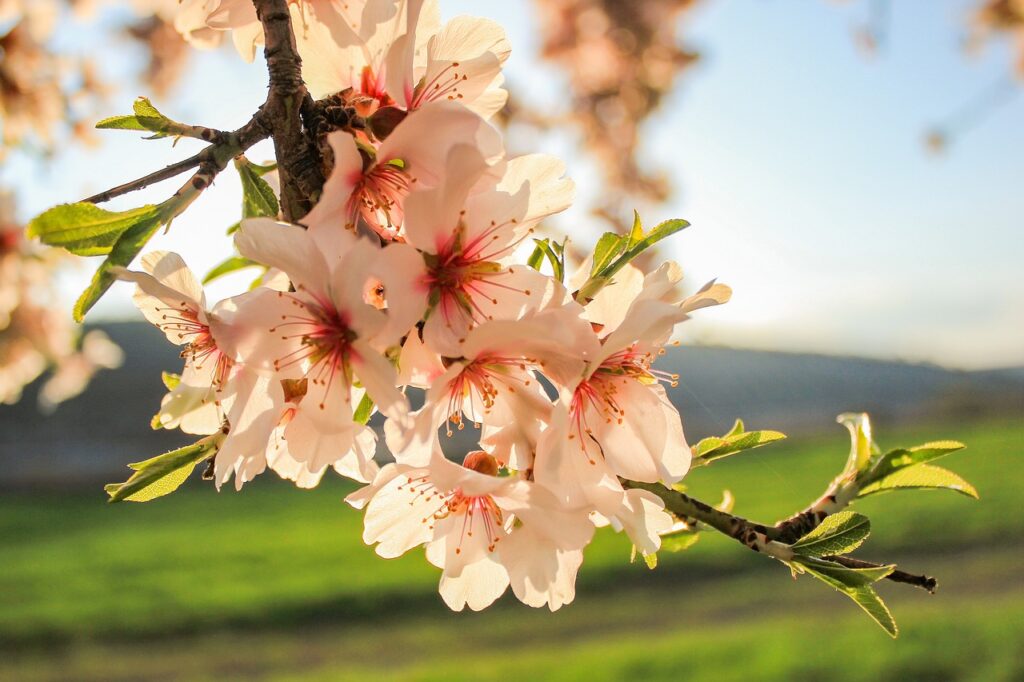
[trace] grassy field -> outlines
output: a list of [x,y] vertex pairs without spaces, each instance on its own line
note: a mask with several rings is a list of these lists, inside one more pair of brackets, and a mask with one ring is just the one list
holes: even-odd
[[[418,553],[385,562],[360,542],[360,516],[340,501],[348,489],[333,479],[312,492],[299,491],[266,477],[239,494],[196,486],[146,505],[104,505],[102,491],[79,494],[6,494],[0,501],[0,680],[233,679],[608,679],[1024,679],[1024,516],[1019,511],[1019,492],[1024,485],[1024,423],[950,424],[877,434],[885,447],[945,438],[964,440],[970,448],[946,462],[980,489],[980,503],[949,492],[905,492],[866,500],[858,508],[873,518],[874,534],[858,555],[939,576],[941,590],[934,596],[900,585],[881,586],[903,631],[893,642],[844,598],[810,579],[792,580],[784,567],[710,534],[685,553],[663,556],[656,571],[628,563],[629,545],[622,537],[602,532],[588,551],[576,603],[555,614],[527,609],[508,597],[484,613],[450,614],[436,595],[437,572]],[[689,482],[696,495],[716,501],[726,486],[736,494],[738,514],[772,522],[813,499],[842,464],[848,445],[838,426],[831,437],[794,441],[761,449],[694,473]]]

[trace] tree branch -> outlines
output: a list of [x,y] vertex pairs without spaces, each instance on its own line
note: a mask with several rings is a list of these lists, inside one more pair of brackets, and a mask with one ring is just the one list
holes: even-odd
[[243,126],[235,131],[221,134],[219,140],[211,144],[196,154],[143,177],[115,187],[82,200],[89,203],[102,203],[122,195],[142,189],[152,184],[169,179],[195,167],[211,169],[215,168],[213,176],[225,167],[228,161],[246,150],[257,142],[269,136],[270,132],[263,121],[262,115],[258,112]]
[[[937,580],[933,577],[908,573],[900,570],[895,570],[886,577],[890,581],[916,586],[926,590],[933,595],[937,587]],[[849,568],[876,568],[881,565],[847,556],[829,556],[824,558],[833,561]]]
[[318,198],[324,182],[319,150],[311,141],[304,130],[301,112],[309,96],[301,74],[301,59],[298,53],[292,27],[288,0],[252,0],[264,30],[265,40],[265,54],[269,75],[269,90],[267,100],[261,109],[271,130],[281,183],[281,202],[285,219],[295,223],[308,213]]
[[287,0],[252,0],[265,31],[265,49],[270,85],[267,97],[260,109],[244,126],[233,132],[224,132],[198,126],[182,126],[171,132],[205,140],[212,143],[197,154],[140,178],[86,198],[84,202],[101,203],[176,176],[193,168],[201,169],[193,180],[206,186],[229,161],[259,141],[269,137],[273,137],[281,185],[281,202],[284,218],[295,223],[310,210],[318,198],[324,182],[324,174],[320,150],[311,138],[316,136],[304,128],[302,112],[314,107],[301,75],[301,59],[297,51]]
[[769,537],[790,544],[817,527],[828,516],[842,510],[854,500],[859,492],[859,486],[855,483],[856,472],[836,478],[818,499],[802,511],[777,523],[768,530]]
[[[795,555],[789,545],[792,541],[780,539],[780,532],[777,527],[769,527],[717,509],[684,493],[657,484],[623,481],[626,487],[646,490],[655,494],[664,501],[666,508],[681,519],[692,525],[701,524],[712,528],[753,550],[783,561],[790,561]],[[895,570],[886,577],[890,581],[918,586],[933,593],[938,582],[932,577]],[[824,558],[850,568],[875,568],[881,565],[845,556],[830,556]]]

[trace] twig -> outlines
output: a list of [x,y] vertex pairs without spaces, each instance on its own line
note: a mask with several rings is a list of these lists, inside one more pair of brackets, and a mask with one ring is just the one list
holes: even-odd
[[[899,570],[895,570],[887,576],[887,579],[894,582],[908,584],[924,589],[933,594],[937,587],[937,581],[934,577],[913,574]],[[881,565],[847,556],[828,556],[824,558],[849,568],[877,568]]]
[[89,203],[103,203],[115,197],[139,190],[158,182],[169,179],[195,167],[216,167],[214,175],[225,167],[228,161],[246,150],[257,142],[269,136],[270,130],[266,127],[261,113],[257,112],[245,125],[235,131],[225,133],[218,131],[219,139],[196,154],[145,176],[94,195],[82,200]]
[[140,178],[104,191],[84,199],[81,201],[91,203],[101,203],[106,202],[113,198],[144,188],[150,185],[176,176],[199,165],[202,161],[202,156],[204,151]]
[[[678,491],[656,484],[622,481],[625,486],[649,491],[659,496],[664,502],[667,509],[686,522],[692,524],[699,523],[712,528],[753,550],[783,561],[790,561],[795,555],[788,542],[779,541],[777,528],[766,526],[720,510]],[[909,584],[934,592],[938,582],[933,578],[895,570],[885,578],[894,582]],[[873,568],[881,565],[844,556],[831,556],[827,559],[851,568]]]
[[853,475],[841,475],[833,481],[822,495],[804,510],[788,518],[778,522],[772,527],[768,529],[768,535],[774,539],[787,543],[792,543],[818,526],[828,516],[844,509],[855,499],[860,490]]

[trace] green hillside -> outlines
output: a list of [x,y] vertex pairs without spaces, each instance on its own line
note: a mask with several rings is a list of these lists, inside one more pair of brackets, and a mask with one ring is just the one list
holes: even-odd
[[[872,517],[874,533],[859,555],[939,577],[937,596],[894,584],[880,586],[903,630],[894,643],[843,597],[808,579],[792,580],[786,569],[723,538],[707,536],[685,553],[663,555],[656,571],[629,562],[629,544],[620,536],[601,532],[588,552],[576,602],[556,614],[526,608],[507,597],[485,613],[450,614],[436,594],[437,573],[418,553],[385,562],[360,543],[360,516],[340,501],[347,489],[334,479],[313,491],[298,491],[266,476],[240,494],[195,485],[174,496],[143,505],[105,505],[102,494],[6,494],[0,502],[0,679],[362,679],[382,675],[405,679],[742,679],[1012,679],[1024,676],[1024,586],[1018,564],[1024,544],[1024,516],[1016,512],[1024,471],[1016,461],[1024,452],[1024,423],[967,424],[950,423],[876,435],[884,446],[908,445],[939,438],[958,438],[970,446],[947,463],[979,488],[980,502],[947,492],[910,492],[870,498],[857,508]],[[697,496],[716,501],[726,485],[737,495],[737,513],[767,522],[786,515],[815,497],[843,463],[847,447],[846,435],[838,426],[831,438],[788,442],[752,452],[695,472],[688,480]]]

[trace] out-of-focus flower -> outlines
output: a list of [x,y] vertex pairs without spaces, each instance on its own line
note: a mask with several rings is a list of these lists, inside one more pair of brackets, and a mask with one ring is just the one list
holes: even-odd
[[1013,42],[1016,53],[1016,63],[1014,71],[1017,78],[1024,79],[1024,0],[984,0],[974,16],[974,25],[975,29],[972,39],[979,42],[996,37],[1004,37]]
[[0,403],[10,404],[19,401],[24,388],[51,367],[55,371],[42,388],[38,397],[41,410],[51,411],[61,402],[80,394],[97,370],[120,366],[122,359],[121,350],[97,329],[80,338],[56,290],[55,273],[70,261],[59,250],[39,248],[23,239],[23,228],[15,221],[13,200],[9,194],[0,191]]
[[698,54],[679,45],[677,34],[680,18],[696,4],[693,0],[638,0],[632,3],[613,0],[541,0],[536,3],[542,42],[542,56],[564,70],[572,102],[564,114],[582,131],[584,147],[597,158],[603,171],[605,191],[597,211],[617,224],[624,224],[623,207],[627,199],[664,200],[670,189],[663,174],[642,169],[637,158],[643,125],[673,87],[677,77],[696,61]]

